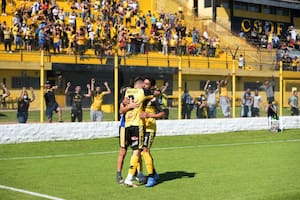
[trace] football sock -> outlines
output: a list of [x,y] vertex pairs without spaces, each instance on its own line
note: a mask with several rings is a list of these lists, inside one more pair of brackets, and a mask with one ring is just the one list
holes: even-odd
[[150,176],[153,176],[153,160],[151,154],[148,152],[143,152],[143,155],[142,155],[144,159],[148,175],[148,176],[152,177]]
[[137,171],[138,173],[143,171],[143,169],[142,160],[140,156],[139,158],[137,167]]
[[128,173],[129,175],[130,173],[133,177],[135,175],[139,160],[139,157],[135,155],[132,155],[131,158],[130,163],[130,167]]

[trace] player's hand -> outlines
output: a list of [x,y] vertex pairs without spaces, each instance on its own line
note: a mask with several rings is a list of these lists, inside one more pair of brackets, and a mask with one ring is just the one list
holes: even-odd
[[68,82],[67,85],[67,87],[70,87],[71,86],[71,82]]
[[167,83],[166,81],[165,86],[168,87],[169,85],[168,81]]
[[104,84],[107,88],[108,86],[108,82],[106,81],[105,80]]
[[207,80],[207,83],[210,83],[210,80]]
[[139,104],[135,103],[137,102],[129,101],[131,102],[127,105],[129,109],[134,109],[139,107]]
[[23,92],[26,91],[26,87],[22,87],[22,90]]
[[126,106],[127,105],[130,103],[130,99],[127,97],[125,97],[122,102],[122,104]]
[[90,84],[87,84],[86,86],[89,90],[91,88]]
[[141,120],[142,119],[146,119],[147,117],[147,113],[146,112],[142,112],[140,115]]
[[154,96],[158,96],[162,94],[161,93],[159,90],[155,90],[153,93]]
[[29,88],[32,93],[34,89],[33,88],[33,87],[31,87]]

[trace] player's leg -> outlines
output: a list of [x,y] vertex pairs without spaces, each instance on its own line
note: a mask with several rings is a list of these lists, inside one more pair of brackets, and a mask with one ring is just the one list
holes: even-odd
[[83,113],[82,109],[78,109],[80,110],[77,110],[77,118],[78,122],[82,122],[83,117]]
[[132,127],[125,128],[129,130],[128,134],[130,135],[130,144],[133,150],[133,152],[130,161],[130,167],[128,171],[128,174],[126,178],[124,183],[129,186],[133,187],[137,186],[132,181],[134,176],[136,172],[139,161],[140,154],[141,150],[142,142],[143,136],[142,138],[143,132],[143,126],[132,126]]
[[71,110],[71,122],[75,122],[76,118],[76,111],[75,110]]
[[124,182],[122,176],[122,172],[124,161],[124,159],[126,155],[127,151],[128,141],[126,135],[125,127],[120,127],[119,130],[119,144],[120,148],[117,160],[117,167],[116,179],[119,184],[122,184]]
[[58,105],[57,103],[56,105],[56,109],[55,109],[58,115],[58,122],[63,122],[62,119],[62,110]]
[[[144,134],[143,151],[142,155],[145,162],[146,167],[148,175],[148,179],[147,182],[146,187],[151,187],[155,185],[156,183],[156,179],[155,181],[154,175],[156,175],[156,172],[154,168],[153,158],[150,152],[150,148],[154,140],[155,134],[154,132],[145,132]],[[158,176],[155,177],[158,178]]]

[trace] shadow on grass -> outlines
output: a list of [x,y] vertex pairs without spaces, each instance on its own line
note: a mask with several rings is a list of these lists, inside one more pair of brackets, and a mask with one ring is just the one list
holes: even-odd
[[158,184],[162,183],[166,181],[170,181],[175,179],[188,178],[194,178],[196,173],[192,172],[178,171],[175,171],[171,172],[166,172],[159,174],[159,179]]
[[7,117],[7,115],[5,114],[0,113],[0,117]]

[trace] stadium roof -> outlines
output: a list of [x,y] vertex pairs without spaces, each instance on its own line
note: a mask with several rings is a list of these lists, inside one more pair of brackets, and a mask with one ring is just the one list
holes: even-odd
[[236,1],[250,3],[265,5],[277,7],[280,7],[293,9],[300,10],[300,0],[234,0]]

